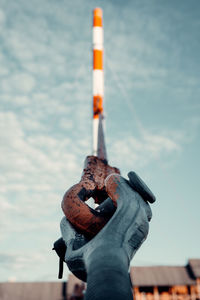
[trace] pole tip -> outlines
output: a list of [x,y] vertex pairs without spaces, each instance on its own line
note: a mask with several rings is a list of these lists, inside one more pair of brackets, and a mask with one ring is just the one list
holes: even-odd
[[96,17],[101,17],[102,19],[103,13],[103,12],[101,8],[97,7],[98,8],[95,8],[93,12],[95,18]]

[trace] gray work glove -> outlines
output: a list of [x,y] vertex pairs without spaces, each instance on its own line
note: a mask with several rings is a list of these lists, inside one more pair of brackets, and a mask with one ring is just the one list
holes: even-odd
[[61,220],[61,229],[62,237],[67,247],[65,256],[65,260],[69,268],[76,276],[82,280],[87,281],[87,289],[85,297],[86,300],[94,300],[107,299],[112,300],[132,299],[132,295],[130,281],[128,273],[130,262],[136,252],[146,238],[149,230],[149,222],[152,216],[151,209],[148,202],[155,202],[155,197],[145,184],[134,172],[128,173],[129,181],[117,174],[112,174],[107,177],[105,181],[106,190],[109,197],[106,201],[106,203],[99,206],[99,213],[102,213],[102,206],[104,211],[114,210],[117,204],[116,210],[109,221],[97,235],[92,240],[88,241],[85,236],[78,233],[75,230],[65,217]]

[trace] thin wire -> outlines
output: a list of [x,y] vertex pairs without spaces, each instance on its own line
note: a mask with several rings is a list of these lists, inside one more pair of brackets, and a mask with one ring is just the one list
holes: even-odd
[[114,80],[116,83],[126,103],[129,109],[132,113],[134,118],[135,123],[141,135],[144,135],[146,132],[142,123],[138,117],[136,111],[128,94],[127,93],[126,89],[124,87],[121,83],[122,81],[119,77],[117,73],[113,71],[111,64],[108,58],[106,58],[107,64],[112,75]]

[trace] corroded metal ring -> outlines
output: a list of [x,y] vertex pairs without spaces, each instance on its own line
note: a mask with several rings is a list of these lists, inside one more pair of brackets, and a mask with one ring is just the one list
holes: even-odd
[[78,231],[83,233],[91,237],[95,236],[104,226],[108,221],[110,219],[110,215],[103,215],[97,210],[92,209],[85,203],[90,197],[94,198],[95,202],[99,204],[105,201],[108,197],[105,187],[105,180],[108,175],[115,173],[120,174],[119,169],[109,166],[106,161],[94,156],[88,156],[85,161],[85,165],[82,176],[81,181],[70,188],[65,194],[62,201],[61,205],[64,213],[68,220]]

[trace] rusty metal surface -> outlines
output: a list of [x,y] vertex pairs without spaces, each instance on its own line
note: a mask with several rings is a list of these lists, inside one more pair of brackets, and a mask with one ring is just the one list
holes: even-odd
[[107,196],[105,188],[105,179],[106,179],[108,175],[115,173],[120,174],[120,172],[118,168],[112,167],[108,165],[107,161],[94,156],[87,156],[85,162],[85,164],[81,180],[81,182],[91,182],[91,185],[94,185],[95,187],[92,194],[91,195],[94,199],[96,203],[100,203],[107,198]]
[[113,175],[115,176],[110,177],[112,176],[107,177],[106,180],[105,185],[106,183],[106,189],[108,193],[108,195],[112,200],[115,206],[117,207],[117,201],[119,197],[119,195],[117,191],[117,186],[118,188],[119,182],[120,182],[119,177],[118,175]]
[[110,217],[102,215],[96,210],[91,209],[85,202],[91,197],[99,204],[109,197],[105,188],[105,180],[108,175],[115,173],[120,174],[119,169],[109,166],[106,160],[101,159],[95,156],[87,156],[85,161],[83,173],[80,182],[71,187],[65,194],[61,205],[64,213],[67,218],[74,227],[81,232],[83,232],[87,235],[91,237],[95,236],[103,227],[108,221]]

